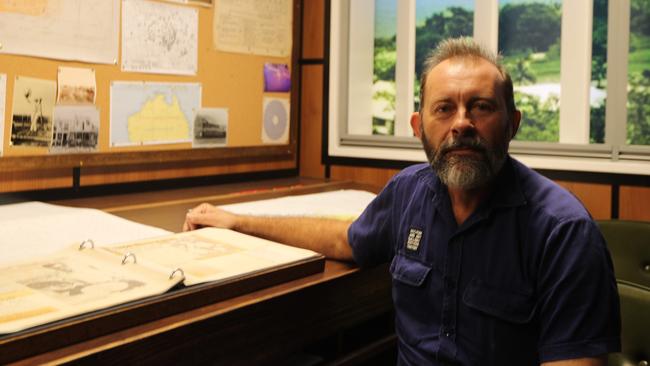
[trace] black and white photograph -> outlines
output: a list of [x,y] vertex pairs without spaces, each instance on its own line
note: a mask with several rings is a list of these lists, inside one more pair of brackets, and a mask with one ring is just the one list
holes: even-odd
[[56,106],[53,113],[54,117],[52,140],[50,148],[50,153],[92,152],[97,150],[99,127],[99,112],[97,108],[93,106]]
[[223,146],[227,144],[228,114],[228,109],[222,108],[202,108],[196,111],[193,127],[193,147],[206,147]]
[[56,95],[56,82],[49,80],[21,77],[16,77],[14,85],[11,138],[11,146],[26,146],[45,147],[49,145],[52,134],[52,116]]

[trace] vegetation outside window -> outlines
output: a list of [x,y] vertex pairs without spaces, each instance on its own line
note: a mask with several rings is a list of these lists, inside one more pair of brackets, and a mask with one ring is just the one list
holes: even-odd
[[521,128],[511,147],[512,154],[534,168],[650,174],[650,0],[339,0],[330,2],[329,114],[328,155],[334,157],[381,159],[405,161],[424,161],[425,157],[409,125],[409,114],[418,109],[420,68],[427,53],[444,38],[470,35],[490,49],[501,53],[515,83],[517,105],[523,112]]

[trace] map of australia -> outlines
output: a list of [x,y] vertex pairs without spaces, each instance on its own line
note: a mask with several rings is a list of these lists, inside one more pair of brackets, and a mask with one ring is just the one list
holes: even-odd
[[110,146],[121,146],[186,142],[191,141],[192,122],[196,111],[200,106],[201,98],[201,85],[197,83],[116,82],[111,83],[111,97]]
[[158,94],[153,97],[153,99],[145,103],[142,109],[128,118],[128,125],[129,139],[132,141],[163,141],[172,140],[176,141],[186,139],[189,134],[189,122],[185,117],[182,111],[177,97],[172,95],[172,104],[167,103],[165,96]]

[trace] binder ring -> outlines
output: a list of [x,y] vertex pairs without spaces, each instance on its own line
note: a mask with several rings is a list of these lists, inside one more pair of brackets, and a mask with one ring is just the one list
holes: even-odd
[[84,240],[80,243],[79,250],[81,250],[85,249],[87,244],[91,246],[89,247],[92,249],[94,249],[94,241],[91,239],[87,239],[85,240]]
[[132,258],[134,264],[137,263],[137,259],[134,253],[130,252],[127,252],[123,257],[122,261],[122,265],[126,264],[128,258]]
[[169,277],[170,281],[178,271],[179,272],[184,280],[185,277],[184,272],[182,269],[183,268],[177,268],[173,270],[170,275]]

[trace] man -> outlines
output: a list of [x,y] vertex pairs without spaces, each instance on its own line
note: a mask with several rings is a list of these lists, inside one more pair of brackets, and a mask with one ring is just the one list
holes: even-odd
[[423,144],[429,163],[412,166],[396,175],[354,223],[301,218],[258,218],[232,215],[204,203],[187,214],[184,230],[206,225],[221,226],[316,250],[332,258],[353,259],[362,266],[391,261],[399,364],[528,365],[606,365],[606,354],[620,350],[620,317],[617,291],[610,258],[603,239],[588,213],[572,195],[510,157],[506,151],[519,126],[521,114],[515,108],[511,80],[495,56],[467,38],[443,41],[426,61],[421,81],[421,110],[411,116],[411,125]]

